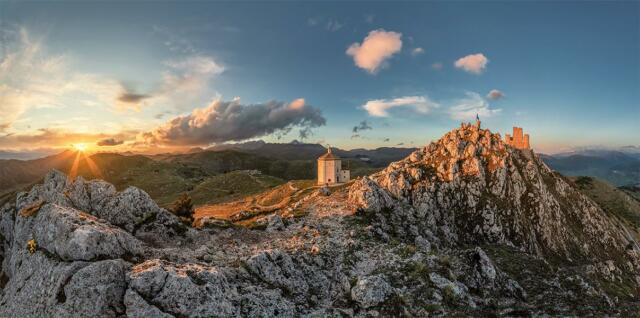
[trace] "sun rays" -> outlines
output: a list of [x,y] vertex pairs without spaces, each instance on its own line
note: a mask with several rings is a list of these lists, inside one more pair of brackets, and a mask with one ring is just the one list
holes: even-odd
[[73,144],[73,147],[76,151],[81,152],[85,152],[87,149],[87,145],[83,143],[75,143],[77,144]]
[[87,153],[87,148],[86,144],[82,143],[78,143],[72,145],[76,152],[76,155],[70,170],[69,171],[69,178],[74,179],[78,176],[78,173],[80,166],[81,159],[86,162],[86,166],[89,170],[93,176],[93,177],[103,179],[103,176],[101,170],[91,157]]

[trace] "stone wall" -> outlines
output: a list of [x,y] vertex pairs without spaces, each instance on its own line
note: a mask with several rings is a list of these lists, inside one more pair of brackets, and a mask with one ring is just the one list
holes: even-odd
[[523,134],[523,129],[520,127],[513,127],[513,135],[505,134],[505,143],[517,149],[530,149],[529,134]]

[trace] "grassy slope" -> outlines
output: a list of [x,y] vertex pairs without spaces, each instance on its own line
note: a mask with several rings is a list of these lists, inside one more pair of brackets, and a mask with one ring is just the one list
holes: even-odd
[[188,192],[192,198],[195,205],[213,204],[236,199],[249,195],[255,194],[279,185],[285,182],[284,180],[266,175],[260,174],[255,174],[245,171],[236,171],[211,177],[209,177],[200,183],[192,190]]
[[625,191],[615,187],[606,182],[590,177],[571,177],[570,179],[575,183],[579,190],[588,196],[604,209],[606,212],[620,220],[633,232],[637,239],[640,239],[640,199],[631,196]]

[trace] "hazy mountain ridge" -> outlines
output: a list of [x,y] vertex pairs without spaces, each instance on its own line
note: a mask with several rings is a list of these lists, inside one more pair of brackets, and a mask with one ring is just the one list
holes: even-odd
[[[312,179],[316,177],[316,158],[327,150],[321,146],[312,144],[269,144],[258,142],[240,145],[256,149],[249,151],[236,148],[211,150],[193,149],[186,153],[150,155],[107,153],[98,153],[87,156],[99,170],[99,175],[90,167],[83,154],[79,155],[77,174],[89,179],[100,178],[112,183],[119,189],[135,186],[143,189],[162,205],[166,205],[183,192],[189,192],[198,197],[204,196],[196,191],[204,188],[198,186],[208,178],[222,174],[240,170],[259,170],[265,175],[285,180]],[[33,160],[0,160],[0,194],[19,189],[39,181],[51,168],[70,173],[78,152],[66,151],[56,155]],[[352,176],[365,175],[394,160],[404,157],[408,150],[403,148],[380,148],[375,150],[358,149],[353,151],[335,150],[349,160],[344,164],[352,170]],[[248,192],[234,192],[229,195],[251,194],[257,187],[251,186]],[[246,177],[245,182],[252,183],[253,179]],[[359,158],[363,156],[371,160],[364,161]],[[241,174],[237,174],[232,177],[238,180]]]
[[618,186],[640,184],[640,154],[618,151],[595,149],[584,150],[553,155],[540,155],[541,159],[553,169],[567,176],[590,176],[600,178]]

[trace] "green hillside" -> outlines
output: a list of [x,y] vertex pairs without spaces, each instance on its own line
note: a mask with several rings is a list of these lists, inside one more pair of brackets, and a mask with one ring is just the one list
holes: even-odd
[[580,177],[569,177],[582,192],[593,200],[607,212],[615,217],[632,230],[637,237],[640,238],[640,199],[630,196],[625,190],[617,188],[604,181],[589,177],[582,176]]

